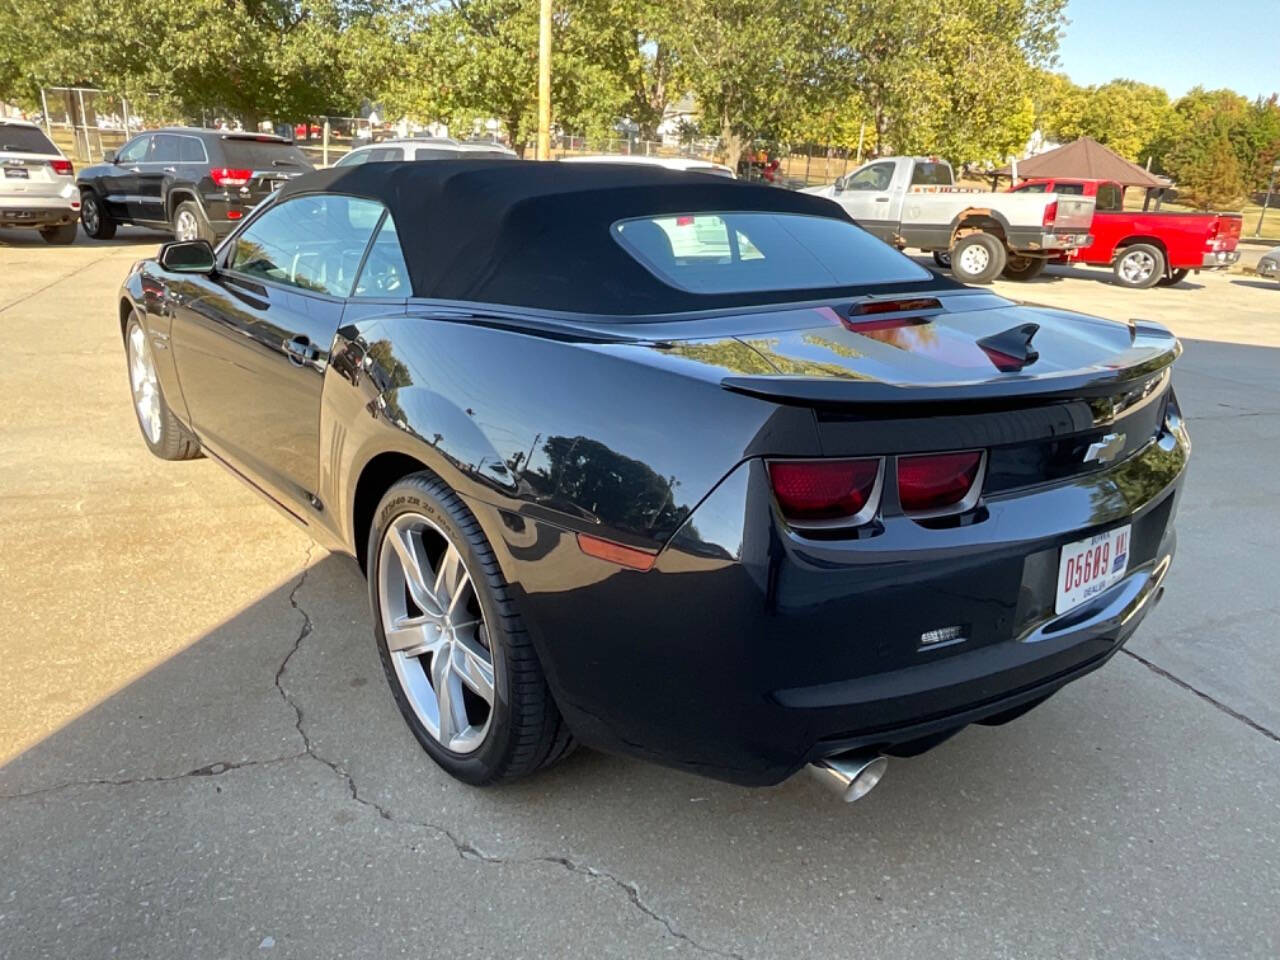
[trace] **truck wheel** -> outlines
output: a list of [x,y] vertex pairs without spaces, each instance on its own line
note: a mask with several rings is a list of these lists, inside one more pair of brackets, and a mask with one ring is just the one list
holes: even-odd
[[199,205],[191,201],[183,201],[177,205],[173,213],[172,228],[176,240],[185,241],[204,239],[212,244],[215,238],[212,228]]
[[1018,281],[1028,281],[1039,275],[1045,268],[1047,262],[1044,258],[1015,256],[1008,259],[1002,275],[1008,279]]
[[1125,247],[1115,262],[1113,270],[1117,281],[1124,286],[1135,289],[1146,289],[1158,283],[1165,273],[1165,258],[1160,249],[1152,245],[1140,243]]
[[1003,270],[1007,261],[1006,251],[1001,240],[988,233],[978,232],[966,235],[956,242],[951,251],[951,270],[953,275],[962,282],[983,284],[992,282]]
[[116,223],[107,213],[101,201],[93,190],[86,189],[81,192],[81,210],[80,219],[86,234],[93,239],[106,240],[111,239],[116,233]]
[[1171,275],[1162,277],[1157,282],[1157,286],[1173,286],[1185,279],[1189,272],[1187,268],[1180,268],[1172,271]]
[[942,268],[950,270],[951,266],[951,254],[947,251],[933,251],[932,256],[935,264]]

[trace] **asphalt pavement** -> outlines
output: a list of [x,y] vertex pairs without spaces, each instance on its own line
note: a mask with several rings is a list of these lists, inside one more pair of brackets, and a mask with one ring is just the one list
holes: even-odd
[[1106,271],[1053,269],[1032,284],[997,283],[1000,293],[1112,317],[1161,319],[1185,339],[1175,383],[1193,435],[1193,463],[1179,518],[1179,549],[1164,599],[1123,654],[1013,724],[969,729],[923,757],[892,762],[881,787],[847,807],[802,776],[771,789],[743,789],[585,750],[541,776],[502,789],[476,790],[447,779],[416,746],[387,693],[369,629],[364,583],[352,560],[323,552],[209,460],[169,465],[148,456],[132,414],[114,299],[130,262],[150,253],[160,238],[128,229],[115,241],[54,248],[21,233],[0,231],[0,321],[8,339],[0,382],[0,958],[643,957],[1272,958],[1280,955],[1280,665],[1277,647],[1280,504],[1280,286],[1236,273],[1194,276],[1177,288],[1133,292],[1113,286]]

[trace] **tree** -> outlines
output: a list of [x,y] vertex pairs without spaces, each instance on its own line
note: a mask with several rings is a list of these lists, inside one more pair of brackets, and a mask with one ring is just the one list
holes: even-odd
[[1071,83],[1065,76],[1057,75],[1048,81],[1048,88],[1042,96],[1038,119],[1042,132],[1051,139],[1066,143],[1087,135],[1132,161],[1142,163],[1169,133],[1174,109],[1165,91],[1161,88],[1127,79],[1117,79],[1101,85],[1081,88]]

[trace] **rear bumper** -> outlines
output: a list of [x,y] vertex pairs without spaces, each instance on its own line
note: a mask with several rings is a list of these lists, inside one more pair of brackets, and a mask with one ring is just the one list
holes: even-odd
[[1268,258],[1262,258],[1257,265],[1256,271],[1259,276],[1268,277],[1275,277],[1280,276],[1280,261]]
[[1205,253],[1202,258],[1202,269],[1223,269],[1228,268],[1238,262],[1241,256],[1239,250],[1233,251],[1224,251]]
[[11,227],[42,227],[76,223],[79,215],[79,198],[54,197],[20,196],[0,197],[0,226]]
[[[1162,435],[1125,461],[1064,483],[990,497],[968,525],[929,528],[905,516],[885,516],[879,532],[856,540],[816,541],[800,538],[777,521],[762,461],[745,461],[700,504],[645,574],[580,556],[569,533],[540,522],[515,526],[492,514],[482,520],[492,538],[508,538],[504,569],[520,591],[520,603],[561,710],[580,739],[591,745],[743,784],[777,783],[813,759],[858,747],[911,750],[917,742],[1030,705],[1106,662],[1130,636],[1157,599],[1176,546],[1172,526],[1190,445],[1182,428]],[[1128,523],[1133,527],[1128,576],[1082,606],[1054,616],[1059,553],[1063,544]],[[963,627],[962,641],[925,648],[922,633],[950,626]]]

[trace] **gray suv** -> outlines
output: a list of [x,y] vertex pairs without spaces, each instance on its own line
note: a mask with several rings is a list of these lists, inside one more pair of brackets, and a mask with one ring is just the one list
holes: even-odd
[[73,164],[37,125],[26,121],[0,118],[0,227],[17,227],[36,228],[46,242],[53,244],[72,244],[75,240],[81,199],[75,185]]

